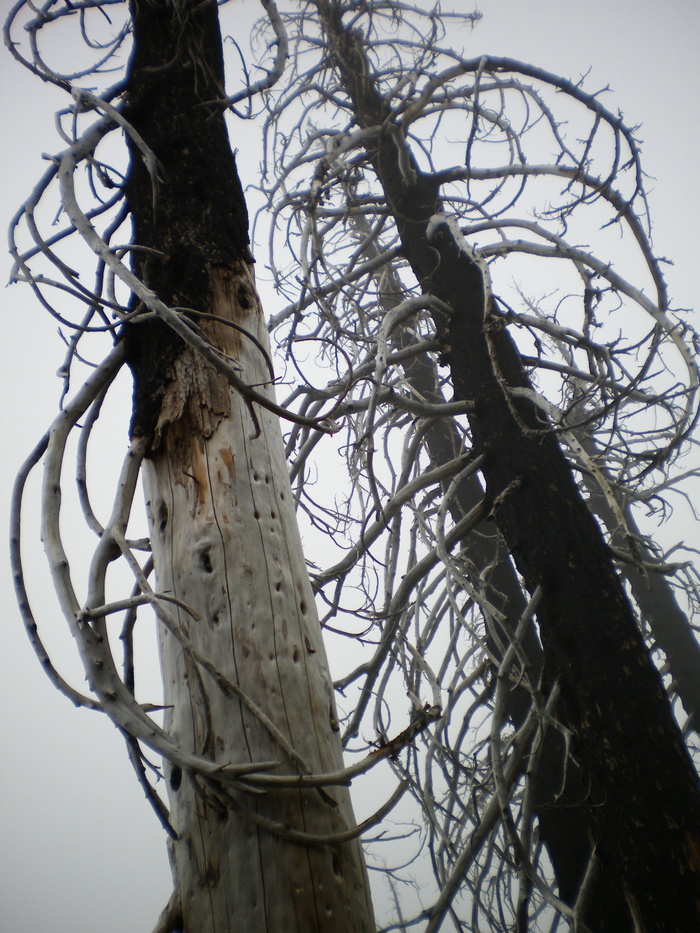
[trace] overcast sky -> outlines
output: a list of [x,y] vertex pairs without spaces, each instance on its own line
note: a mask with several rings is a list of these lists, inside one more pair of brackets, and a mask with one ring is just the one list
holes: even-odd
[[[4,933],[148,933],[171,891],[164,836],[133,777],[120,736],[103,716],[73,708],[45,679],[26,639],[15,605],[8,568],[5,531],[1,538],[0,586],[3,609],[0,654],[0,699],[3,762],[0,779],[0,927]],[[610,85],[607,108],[622,110],[629,124],[642,124],[644,164],[649,175],[656,251],[676,263],[667,274],[674,306],[692,308],[698,292],[700,189],[697,166],[700,156],[700,59],[700,3],[691,0],[519,0],[481,0],[482,21],[466,43],[469,55],[489,54],[514,56],[575,80],[590,69],[587,90]],[[35,304],[27,288],[0,289],[2,436],[6,439],[0,460],[0,513],[6,529],[9,491],[14,472],[54,416],[60,386],[55,374],[64,354],[53,323]],[[62,103],[60,95],[23,71],[3,49],[0,58],[0,218],[4,227],[44,170],[41,153],[61,150],[51,114]],[[257,10],[257,0],[237,0],[241,16]],[[0,255],[0,281],[7,282],[10,259]],[[56,615],[47,620],[49,627],[63,625]],[[0,0],[3,20],[11,4]],[[44,559],[37,543],[36,561]]]

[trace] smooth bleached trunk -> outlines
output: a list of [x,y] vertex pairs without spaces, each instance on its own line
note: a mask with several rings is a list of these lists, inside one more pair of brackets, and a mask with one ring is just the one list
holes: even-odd
[[[276,774],[330,773],[343,768],[332,684],[297,526],[278,417],[256,405],[255,422],[246,401],[191,352],[180,357],[162,409],[170,414],[182,408],[182,417],[165,427],[160,445],[147,465],[146,481],[158,591],[176,599],[171,614],[176,632],[161,624],[167,729],[186,747],[223,764],[280,761]],[[347,788],[267,790],[264,794],[220,790],[166,767],[173,825],[179,837],[172,844],[172,858],[186,933],[249,931],[355,933],[374,929],[363,857],[358,840],[332,845],[304,845],[284,839],[264,823],[322,836],[345,832],[355,824]],[[248,266],[212,272],[213,313],[240,325],[266,347],[268,337]],[[272,398],[268,360],[254,341],[239,331],[218,323],[206,327],[210,340],[237,362],[242,380]],[[221,406],[221,391],[230,395],[230,415],[219,420],[214,414]],[[197,659],[204,658],[221,676],[212,676]],[[209,437],[206,427],[218,423]]]

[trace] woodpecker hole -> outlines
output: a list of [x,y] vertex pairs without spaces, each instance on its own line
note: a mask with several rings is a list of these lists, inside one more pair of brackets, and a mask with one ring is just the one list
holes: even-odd
[[205,547],[200,553],[200,565],[202,569],[205,573],[210,574],[213,572],[213,567],[210,555],[210,549]]
[[157,523],[160,533],[163,534],[167,526],[169,517],[168,509],[165,503],[161,501],[158,511],[158,516]]

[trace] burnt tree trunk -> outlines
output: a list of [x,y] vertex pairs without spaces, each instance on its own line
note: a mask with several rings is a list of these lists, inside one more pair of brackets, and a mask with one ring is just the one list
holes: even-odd
[[[492,515],[530,592],[541,589],[538,618],[543,647],[545,679],[560,686],[559,718],[571,730],[573,754],[585,777],[587,826],[604,874],[623,895],[636,930],[672,933],[700,926],[700,796],[696,774],[600,530],[585,503],[555,437],[532,402],[511,395],[510,388],[531,388],[517,350],[508,332],[490,313],[490,300],[481,268],[457,243],[449,225],[435,218],[440,206],[438,180],[421,173],[374,84],[359,34],[343,27],[339,6],[329,0],[317,0],[328,42],[361,127],[381,127],[369,155],[399,229],[404,253],[421,287],[452,308],[450,315],[433,314],[457,398],[474,402],[470,420],[474,445],[486,456],[482,471]],[[600,928],[613,929],[605,917]]]
[[[343,768],[332,684],[297,526],[277,415],[256,404],[256,409],[162,323],[155,320],[127,325],[125,335],[135,384],[132,432],[151,441],[145,477],[158,590],[178,600],[160,626],[167,728],[181,745],[218,763],[279,762],[278,774],[331,773]],[[273,399],[266,327],[254,282],[244,199],[221,111],[207,103],[223,97],[223,66],[216,4],[187,0],[133,0],[134,48],[129,68],[126,116],[157,158],[155,180],[134,145],[126,194],[134,225],[134,266],[162,301],[187,315],[225,359],[235,361],[240,380]],[[332,840],[355,826],[347,787],[268,790],[262,795],[206,781],[165,764],[174,833],[171,853],[183,933],[250,931],[273,933],[369,933],[374,927],[366,870],[358,839]]]
[[[534,809],[539,823],[539,837],[547,848],[557,882],[559,897],[567,904],[574,905],[589,864],[591,854],[590,821],[587,804],[588,788],[586,776],[575,762],[567,758],[565,742],[555,729],[546,732],[537,770]],[[481,576],[489,566],[488,600],[504,617],[504,635],[514,632],[526,605],[522,589],[493,519],[480,523],[464,543],[465,551]],[[633,929],[624,894],[607,873],[598,872],[590,886],[585,917],[586,924],[597,933],[624,933]],[[448,419],[434,421],[425,433],[426,447],[434,466],[444,464],[464,451],[463,442],[453,422]],[[435,361],[421,354],[402,365],[405,380],[424,399],[438,404],[446,401],[439,385]],[[470,475],[460,483],[450,503],[450,511],[456,524],[473,510],[484,498],[484,489],[476,476]],[[506,692],[504,702],[507,715],[517,729],[522,725],[531,707],[532,696],[524,686],[516,686]],[[526,629],[521,645],[535,679],[541,674],[543,663],[542,648],[533,622]],[[390,271],[381,294],[382,305],[387,311],[398,303],[404,291],[395,272]],[[502,649],[488,626],[486,640],[493,657],[500,657]],[[409,345],[413,337],[398,327],[393,337],[397,346]]]

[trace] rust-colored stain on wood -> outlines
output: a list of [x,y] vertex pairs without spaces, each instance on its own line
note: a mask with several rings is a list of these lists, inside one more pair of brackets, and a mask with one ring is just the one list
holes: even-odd
[[235,479],[234,470],[234,463],[232,451],[230,448],[220,448],[219,454],[228,472],[230,484],[233,484]]

